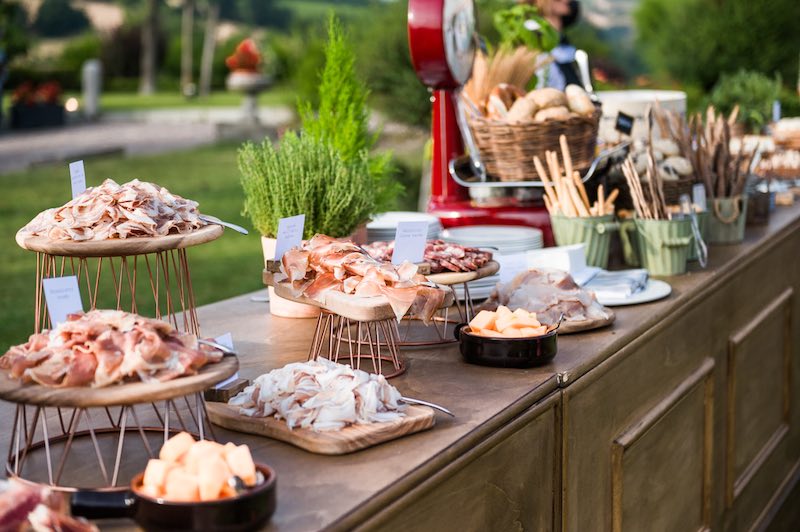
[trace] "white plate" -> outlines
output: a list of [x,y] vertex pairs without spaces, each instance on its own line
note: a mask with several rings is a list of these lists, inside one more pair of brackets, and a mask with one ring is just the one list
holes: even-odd
[[427,221],[432,225],[441,223],[437,217],[427,213],[408,211],[392,211],[379,214],[370,222],[367,225],[368,230],[379,230],[377,231],[396,228],[399,221]]
[[640,304],[651,302],[665,298],[671,293],[671,286],[666,282],[659,280],[650,279],[645,289],[627,298],[617,298],[611,299],[598,297],[598,301],[605,306],[620,306]]

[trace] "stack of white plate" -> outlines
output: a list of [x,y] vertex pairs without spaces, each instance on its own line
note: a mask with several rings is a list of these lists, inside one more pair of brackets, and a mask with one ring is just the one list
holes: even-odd
[[376,241],[392,241],[395,237],[398,222],[415,221],[425,221],[429,222],[427,240],[437,239],[442,229],[441,223],[436,216],[426,213],[405,211],[393,211],[379,214],[372,221],[367,224],[368,240],[369,244]]
[[[443,240],[470,247],[491,249],[495,255],[505,256],[523,254],[529,251],[543,248],[543,234],[540,229],[520,226],[492,225],[479,225],[453,228],[442,231],[441,236]],[[469,287],[470,295],[473,300],[485,299],[489,296],[500,278],[499,273],[492,276],[470,282]],[[455,287],[459,299],[464,299],[463,289],[460,285]]]

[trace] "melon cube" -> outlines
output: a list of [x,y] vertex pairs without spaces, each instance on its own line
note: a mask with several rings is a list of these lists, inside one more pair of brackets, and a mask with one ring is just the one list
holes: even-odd
[[228,483],[228,479],[232,476],[231,471],[221,454],[200,464],[197,477],[198,481],[200,499],[205,501],[218,499],[224,486]]
[[497,316],[495,312],[485,310],[481,310],[469,323],[471,330],[484,329],[491,329],[494,327]]
[[511,310],[507,307],[502,305],[497,308],[496,314],[497,312],[498,317],[500,317],[512,314]]
[[155,490],[158,497],[165,489],[167,475],[174,466],[173,463],[158,459],[150,459],[146,467],[143,478],[143,487]]
[[475,333],[477,334],[484,337],[490,337],[501,338],[505,336],[501,333],[490,329],[482,329]]
[[154,486],[144,485],[144,483],[139,491],[142,495],[156,499],[163,497],[163,491],[159,489]]
[[221,444],[206,440],[197,442],[188,450],[183,459],[184,466],[187,472],[193,475],[197,475],[200,469],[204,463],[216,457],[220,457],[224,453],[224,448]]
[[159,454],[159,459],[169,462],[179,462],[184,455],[195,442],[194,438],[188,432],[181,432],[166,441],[162,447]]
[[521,319],[528,319],[530,315],[530,313],[526,310],[522,308],[517,308],[519,309],[514,310],[512,314],[518,318]]
[[520,329],[512,327],[508,327],[502,331],[502,336],[509,338],[520,338],[524,336]]
[[226,450],[225,455],[225,459],[233,475],[240,477],[244,481],[247,486],[254,486],[256,483],[256,468],[249,449],[247,445],[240,445],[231,450]]
[[544,335],[546,331],[546,326],[541,326],[539,327],[528,327],[520,329],[521,333],[526,337],[532,337]]
[[199,500],[199,489],[197,477],[188,473],[181,468],[176,467],[171,470],[167,476],[166,485],[164,496],[167,500],[178,502],[195,502]]
[[517,328],[529,328],[527,327],[536,328],[542,325],[536,320],[529,317],[523,318],[518,318],[513,321],[510,327]]

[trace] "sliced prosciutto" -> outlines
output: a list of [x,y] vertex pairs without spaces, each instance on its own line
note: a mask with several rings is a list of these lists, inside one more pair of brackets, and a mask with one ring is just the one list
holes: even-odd
[[427,324],[444,301],[445,291],[429,284],[424,276],[418,274],[418,266],[407,261],[399,265],[377,260],[360,247],[349,241],[341,241],[319,233],[299,247],[286,251],[281,260],[281,275],[276,280],[285,282],[296,296],[303,295],[324,305],[327,293],[333,291],[361,297],[374,297],[385,296],[399,321],[410,309]]
[[206,364],[218,362],[222,356],[221,352],[200,345],[195,335],[180,332],[166,322],[116,310],[94,310],[85,314],[81,313],[69,315],[67,320],[54,329],[32,335],[27,343],[11,347],[0,360],[0,369],[7,370],[10,376],[23,382],[53,387],[102,387],[129,380],[140,380],[146,382],[161,382],[196,373]]
[[[439,240],[429,240],[426,244],[423,261],[430,264],[432,274],[447,272],[464,272],[475,271],[481,268],[491,261],[493,257],[491,252]],[[377,241],[365,247],[366,251],[377,260],[391,261],[394,248],[394,241],[388,242]]]
[[190,232],[208,224],[199,217],[197,202],[182,198],[155,184],[136,180],[120,185],[108,178],[99,187],[91,187],[61,207],[45,210],[20,230],[25,234],[35,236],[44,236],[57,241],[99,241],[103,240],[163,236],[176,233],[181,234]]

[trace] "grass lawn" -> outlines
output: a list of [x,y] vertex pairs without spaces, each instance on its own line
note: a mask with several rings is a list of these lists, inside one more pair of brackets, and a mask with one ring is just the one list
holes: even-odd
[[[36,260],[34,254],[18,247],[14,241],[15,232],[43,209],[63,204],[69,197],[69,183],[66,165],[37,167],[29,171],[0,176],[5,189],[0,198],[0,235],[5,243],[0,249],[2,280],[0,295],[4,304],[0,313],[0,343],[3,347],[26,340],[33,327],[33,309]],[[236,161],[236,145],[229,144],[178,153],[138,158],[108,157],[85,160],[88,185],[98,184],[107,176],[121,183],[136,178],[157,182],[175,193],[199,201],[201,211],[250,228],[249,222],[240,215],[242,198]],[[246,236],[227,230],[219,240],[189,250],[188,254],[197,305],[204,304],[261,288],[262,255],[258,235],[252,233]]]
[[[105,92],[101,97],[101,110],[106,111],[127,111],[172,108],[237,107],[242,104],[242,94],[225,91],[212,92],[208,97],[185,98],[177,91],[163,91],[155,94],[146,96],[140,95],[135,92]],[[267,106],[274,106],[283,105],[294,106],[296,102],[296,96],[291,88],[284,86],[275,86],[262,93],[259,97],[259,104]],[[65,97],[75,96],[80,100],[80,94],[69,94]]]

